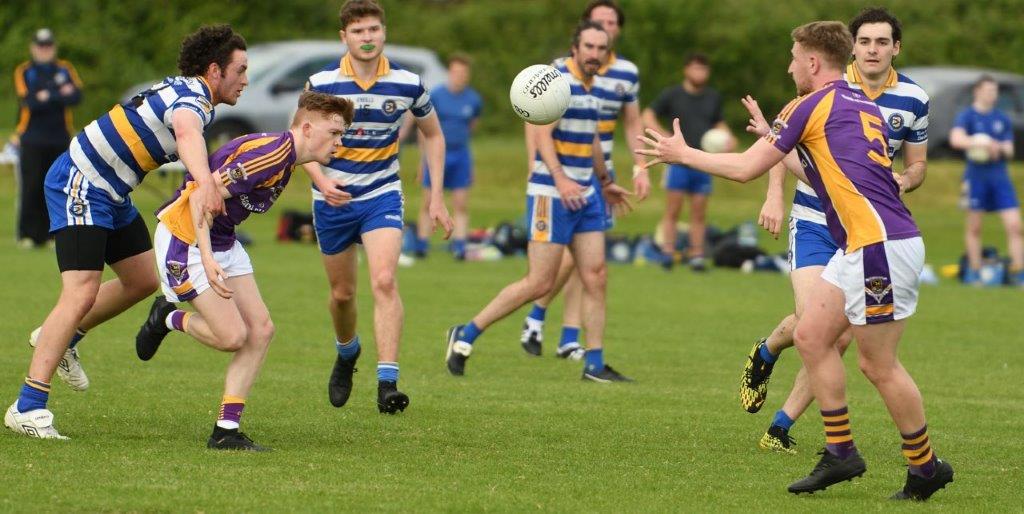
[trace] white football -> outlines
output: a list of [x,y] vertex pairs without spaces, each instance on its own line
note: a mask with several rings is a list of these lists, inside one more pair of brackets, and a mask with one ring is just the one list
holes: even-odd
[[569,81],[554,67],[547,65],[532,65],[521,71],[514,80],[510,89],[510,101],[516,114],[525,121],[532,124],[547,124],[552,123],[560,119],[568,108],[571,94]]
[[989,146],[992,140],[987,134],[979,133],[970,137],[970,145],[966,151],[966,156],[968,160],[978,163],[987,163],[990,159]]
[[706,132],[701,138],[700,145],[703,150],[710,153],[719,153],[724,152],[731,138],[729,132],[721,128],[712,128]]

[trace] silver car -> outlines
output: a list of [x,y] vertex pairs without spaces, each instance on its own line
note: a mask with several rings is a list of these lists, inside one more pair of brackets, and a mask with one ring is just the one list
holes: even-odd
[[990,74],[999,83],[999,97],[996,108],[1004,112],[1012,121],[1016,149],[1024,148],[1024,76],[1001,71],[962,67],[936,66],[934,67],[914,67],[900,68],[899,71],[910,78],[923,88],[929,94],[929,153],[936,156],[950,156],[955,154],[949,146],[948,140],[956,115],[973,101],[972,88],[976,80],[983,74]]
[[[210,147],[218,147],[232,138],[245,133],[282,131],[287,128],[296,107],[298,97],[311,75],[340,60],[346,51],[345,45],[337,40],[307,40],[267,43],[250,45],[248,49],[248,85],[235,106],[221,105],[217,107],[214,123],[205,132]],[[403,68],[418,74],[428,90],[446,81],[446,70],[436,53],[429,49],[388,44],[384,50],[388,59]],[[150,86],[151,82],[137,85],[126,94],[127,99]]]

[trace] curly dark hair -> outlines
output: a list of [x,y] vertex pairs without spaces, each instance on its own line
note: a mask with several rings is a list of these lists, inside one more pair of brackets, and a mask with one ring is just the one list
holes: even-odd
[[851,34],[855,39],[857,36],[857,32],[862,25],[874,23],[886,23],[891,26],[893,43],[900,42],[902,34],[902,29],[900,21],[883,7],[869,7],[864,9],[854,18],[849,23],[848,27]]
[[246,50],[246,42],[244,38],[232,29],[230,25],[220,24],[221,25],[203,26],[195,32],[185,37],[182,42],[178,60],[178,67],[183,76],[203,76],[210,64],[216,63],[220,66],[223,76],[235,50]]
[[578,24],[574,32],[571,43],[572,47],[575,48],[579,46],[581,35],[584,31],[593,29],[607,34],[603,26],[599,23],[587,20],[581,20]]

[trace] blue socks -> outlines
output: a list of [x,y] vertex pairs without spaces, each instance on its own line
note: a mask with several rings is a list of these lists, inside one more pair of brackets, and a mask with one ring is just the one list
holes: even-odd
[[430,245],[429,239],[424,239],[416,238],[415,251],[421,253],[425,254],[428,252]]
[[466,249],[466,239],[456,239],[453,240],[450,248],[452,253],[458,258],[464,257]]
[[792,419],[781,409],[776,412],[773,420],[771,425],[778,426],[783,429],[788,431],[796,421]]
[[471,321],[462,327],[458,340],[472,345],[482,332],[482,330],[475,325],[476,324]]
[[378,382],[383,382],[388,381],[397,383],[399,375],[399,366],[397,362],[378,362],[377,369]]
[[762,343],[759,349],[759,353],[761,358],[768,364],[774,364],[778,357],[777,355],[774,355],[769,351],[766,343]]
[[578,345],[579,339],[580,328],[576,327],[562,326],[561,338],[559,344],[559,348],[566,346],[567,344],[574,343]]
[[603,348],[599,348],[597,349],[590,349],[586,350],[584,356],[585,370],[589,373],[599,373],[605,368],[603,357]]
[[545,321],[546,312],[547,308],[534,303],[529,314],[528,313],[528,318],[541,322]]
[[26,377],[25,382],[22,386],[17,403],[17,411],[23,413],[39,409],[45,409],[47,403],[50,390],[50,384],[32,379]]
[[360,344],[359,337],[355,336],[353,339],[345,343],[342,343],[336,340],[336,346],[338,354],[343,360],[350,361],[356,357],[360,350]]
[[74,334],[69,344],[69,349],[75,348],[80,341],[85,337],[86,331],[80,328],[78,328]]

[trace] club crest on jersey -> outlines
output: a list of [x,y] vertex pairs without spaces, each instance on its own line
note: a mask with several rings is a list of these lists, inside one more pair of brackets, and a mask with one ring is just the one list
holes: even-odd
[[222,176],[225,177],[228,182],[233,183],[243,180],[247,177],[247,172],[243,164],[239,163],[236,167],[228,168],[222,172]]
[[68,208],[69,213],[75,216],[83,216],[86,210],[86,205],[84,201],[80,199],[74,198]]
[[185,263],[177,261],[170,260],[166,262],[166,266],[169,274],[174,278],[179,281],[184,277],[187,268]]
[[995,120],[993,123],[993,131],[997,133],[1001,133],[1003,130],[1003,122],[1000,120]]
[[903,116],[899,113],[893,113],[888,120],[889,125],[892,130],[897,131],[901,129],[905,124],[905,120]]
[[546,231],[548,227],[547,223],[543,220],[539,220],[535,222],[535,227],[538,232],[544,232]]
[[625,87],[623,84],[619,83],[615,85],[615,91],[616,95],[621,97],[625,95]]
[[880,276],[873,276],[865,279],[865,292],[874,299],[876,303],[882,303],[884,297],[892,291],[892,285],[888,277]]
[[275,202],[283,191],[283,186],[277,185],[271,188],[271,197],[270,195],[271,202]]
[[388,99],[383,102],[382,106],[382,110],[386,115],[390,115],[395,113],[397,109],[397,104],[395,100],[391,99]]
[[197,102],[204,111],[208,114],[213,111],[213,106],[211,102],[204,97],[197,97]]

